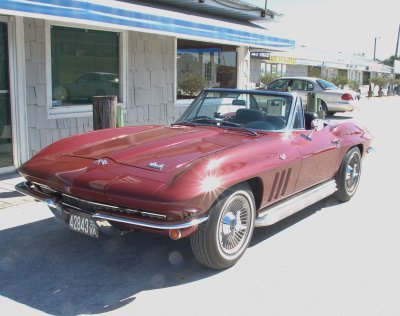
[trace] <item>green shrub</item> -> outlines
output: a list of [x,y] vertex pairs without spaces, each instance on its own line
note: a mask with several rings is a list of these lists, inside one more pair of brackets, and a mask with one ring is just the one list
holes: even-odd
[[200,75],[195,73],[186,73],[185,77],[178,83],[178,89],[180,90],[181,94],[189,96],[196,96],[202,90],[206,87],[206,82],[204,78]]
[[350,89],[354,91],[359,91],[360,89],[360,83],[357,81],[353,80],[349,80],[348,84]]
[[342,88],[343,89],[346,84],[348,84],[349,81],[347,77],[342,76],[338,76],[333,78],[332,77],[331,82],[340,88]]
[[388,78],[384,76],[379,76],[370,79],[371,83],[375,85],[373,86],[377,86],[379,87],[378,96],[382,96],[384,92],[381,90],[387,86],[389,82],[389,78]]
[[281,77],[282,76],[276,75],[278,74],[267,73],[269,74],[264,74],[260,76],[260,83],[265,86],[266,85],[271,82]]

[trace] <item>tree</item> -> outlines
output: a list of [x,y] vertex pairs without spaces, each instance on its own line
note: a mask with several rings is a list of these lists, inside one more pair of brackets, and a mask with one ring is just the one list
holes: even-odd
[[348,84],[349,81],[347,77],[342,76],[338,76],[331,79],[332,84],[333,83],[340,88],[342,88],[343,89],[346,84]]
[[378,76],[370,79],[371,83],[375,85],[373,86],[377,86],[379,87],[378,96],[382,96],[383,94],[383,93],[382,89],[386,86],[387,86],[389,82],[389,78],[388,78],[384,76]]
[[394,65],[394,60],[400,60],[400,57],[395,58],[395,56],[393,55],[388,58],[382,61],[382,63],[388,66],[389,66],[393,67]]
[[179,82],[178,87],[178,88],[183,95],[190,96],[194,96],[204,89],[206,85],[206,83],[202,76],[198,74],[194,73],[186,73],[185,77]]
[[354,91],[359,91],[360,89],[360,83],[357,81],[353,80],[349,80],[348,84],[350,89],[352,89]]
[[264,86],[273,81],[279,78],[280,78],[280,76],[276,74],[268,73],[269,74],[265,74],[261,75],[260,80],[260,84],[261,82]]

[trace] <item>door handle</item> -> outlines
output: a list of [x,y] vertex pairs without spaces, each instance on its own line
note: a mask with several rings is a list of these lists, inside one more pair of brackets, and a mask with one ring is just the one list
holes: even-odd
[[331,143],[337,145],[341,145],[339,144],[343,141],[340,139],[335,139],[331,141]]

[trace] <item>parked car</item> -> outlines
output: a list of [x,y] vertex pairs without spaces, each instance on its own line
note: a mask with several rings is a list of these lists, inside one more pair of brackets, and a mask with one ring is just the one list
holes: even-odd
[[349,201],[355,193],[361,177],[361,161],[370,150],[372,137],[364,127],[352,122],[335,123],[317,119],[315,113],[304,112],[300,96],[294,93],[253,90],[219,89],[205,89],[193,102],[178,121],[170,126],[148,125],[99,130],[66,138],[50,145],[20,167],[19,171],[27,180],[15,186],[17,190],[47,203],[54,214],[66,222],[71,230],[94,237],[110,231],[125,232],[136,230],[168,235],[174,240],[190,236],[194,256],[205,266],[216,269],[223,269],[234,265],[244,253],[251,239],[254,227],[271,225],[311,204],[334,193],[339,201]]
[[269,90],[281,91],[290,88],[290,90],[298,93],[302,98],[303,104],[307,104],[307,93],[312,92],[317,93],[317,97],[321,99],[321,107],[326,113],[331,114],[338,112],[352,111],[354,108],[354,101],[360,99],[360,93],[350,90],[344,90],[339,88],[330,82],[319,78],[305,77],[284,77],[273,81],[266,86],[265,88]]
[[117,74],[102,72],[90,72],[82,75],[75,80],[67,84],[58,86],[54,89],[53,94],[53,98],[57,100],[66,101],[81,99],[91,99],[92,96],[113,95],[119,95],[119,79]]

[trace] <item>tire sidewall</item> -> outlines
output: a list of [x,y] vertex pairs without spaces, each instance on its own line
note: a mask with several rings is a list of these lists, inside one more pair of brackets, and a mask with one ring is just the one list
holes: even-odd
[[[212,256],[219,261],[224,266],[228,267],[236,263],[244,253],[248,246],[251,240],[254,228],[255,214],[255,202],[254,197],[250,188],[247,184],[241,184],[233,187],[226,191],[211,209],[210,212],[210,217],[207,223],[209,226],[210,236],[208,245]],[[246,240],[237,252],[233,254],[226,254],[221,248],[219,242],[219,224],[225,207],[232,199],[239,195],[243,196],[248,200],[251,209],[250,213],[250,217]]]
[[[360,150],[356,146],[347,152],[341,164],[337,178],[338,196],[339,201],[347,201],[351,199],[354,195],[357,190],[360,180],[362,172],[362,162]],[[358,162],[359,166],[357,183],[354,189],[350,192],[348,191],[346,183],[346,169],[353,155],[358,155]]]

